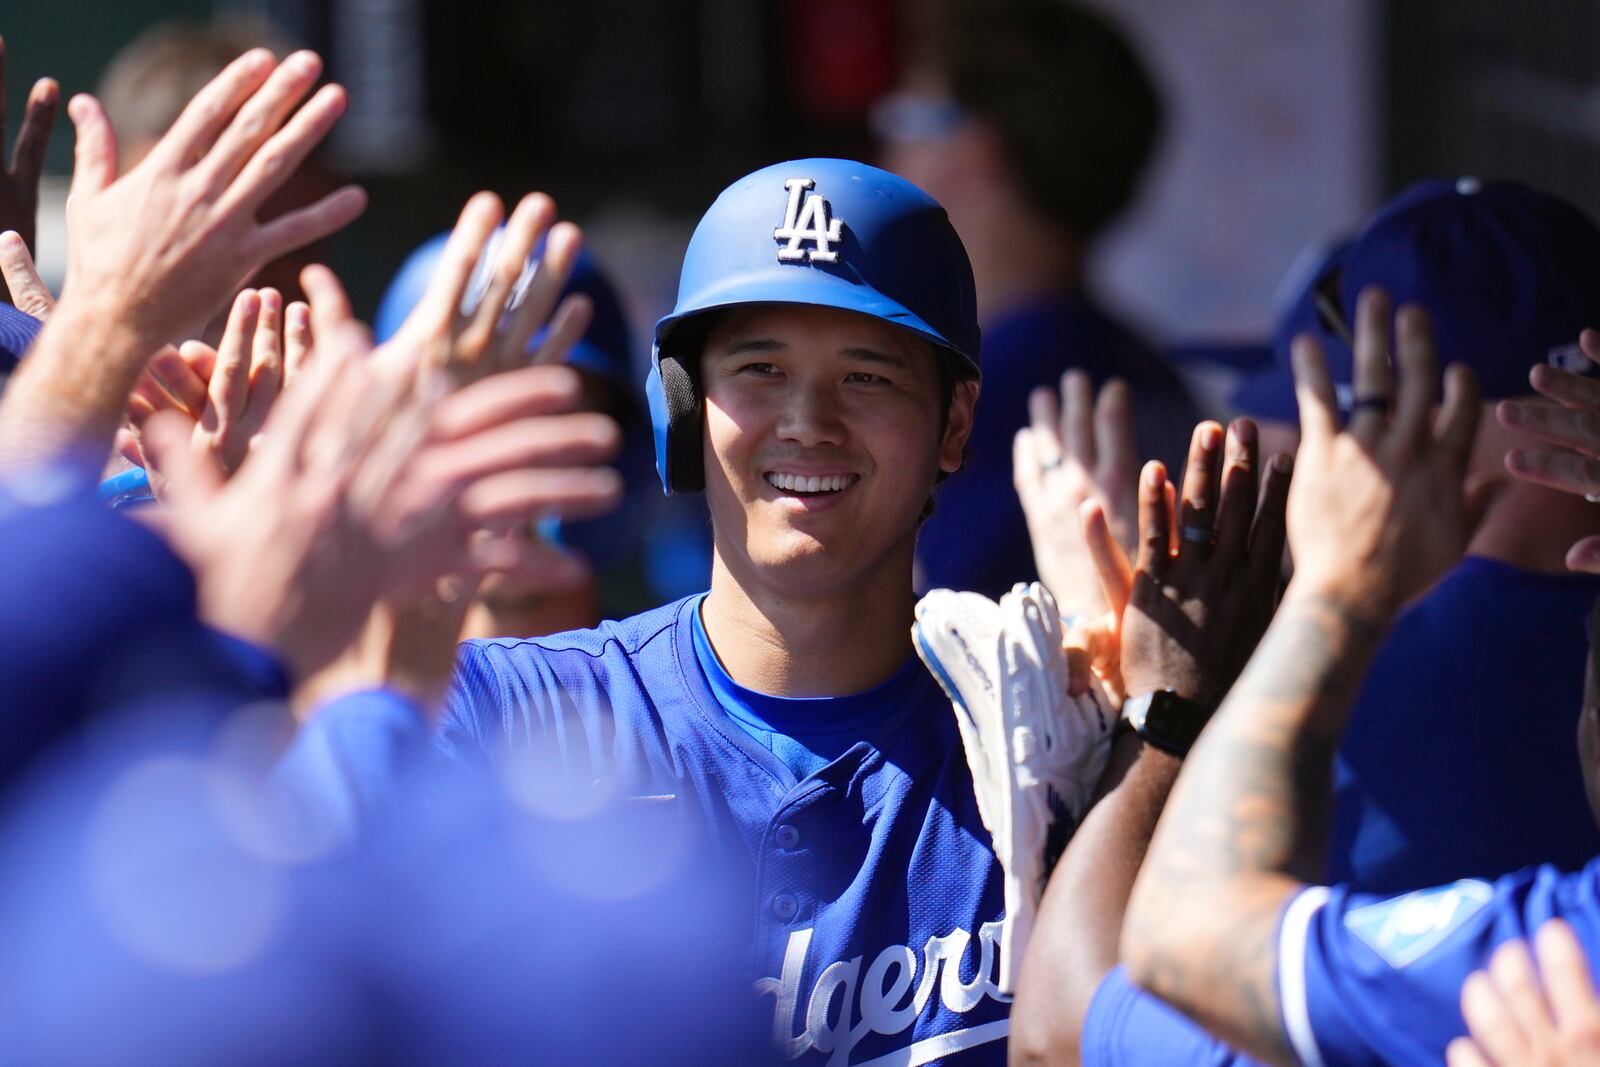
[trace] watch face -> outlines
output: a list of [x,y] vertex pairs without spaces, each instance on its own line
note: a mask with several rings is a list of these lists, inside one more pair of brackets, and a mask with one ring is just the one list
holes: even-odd
[[1159,691],[1151,695],[1140,731],[1145,738],[1166,750],[1182,754],[1189,750],[1210,716],[1202,706],[1171,691]]

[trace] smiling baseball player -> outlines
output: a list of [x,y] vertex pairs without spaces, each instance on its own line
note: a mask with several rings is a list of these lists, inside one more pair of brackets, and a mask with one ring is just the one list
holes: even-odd
[[[725,189],[700,222],[686,253],[676,309],[658,324],[649,387],[659,472],[669,493],[704,492],[714,528],[715,554],[710,592],[593,629],[531,640],[470,641],[462,646],[436,745],[461,764],[518,775],[519,755],[553,747],[578,781],[623,781],[628,794],[679,805],[750,884],[753,979],[780,1054],[809,1064],[1003,1064],[1010,998],[1000,991],[1004,886],[948,699],[912,651],[914,545],[937,483],[960,467],[978,396],[979,337],[969,261],[942,208],[905,180],[858,162],[809,158],[761,169]],[[396,732],[419,729],[419,722],[334,722],[320,717],[300,741],[339,755],[318,765],[359,793],[382,775]]]

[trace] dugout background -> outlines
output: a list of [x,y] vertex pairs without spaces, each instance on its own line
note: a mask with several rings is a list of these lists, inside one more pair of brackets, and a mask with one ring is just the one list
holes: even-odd
[[[677,260],[694,217],[729,178],[777,158],[817,153],[867,155],[865,109],[893,80],[901,49],[901,14],[895,0],[301,0],[2,0],[0,30],[11,43],[6,92],[18,103],[34,78],[48,71],[70,92],[91,89],[115,50],[157,21],[242,16],[264,18],[329,58],[330,74],[352,89],[352,109],[331,146],[331,161],[372,190],[373,208],[335,247],[335,263],[367,311],[406,250],[448,224],[465,195],[482,186],[512,196],[533,187],[547,189],[588,229],[642,328],[671,303]],[[1138,206],[1101,253],[1107,295],[1164,342],[1258,335],[1272,318],[1271,294],[1301,247],[1351,226],[1383,196],[1420,175],[1465,173],[1522,178],[1600,210],[1600,2],[1571,0],[1098,0],[1123,20],[1158,72],[1173,111],[1170,136]],[[58,128],[41,228],[41,267],[59,277],[64,240],[60,218],[72,138]]]

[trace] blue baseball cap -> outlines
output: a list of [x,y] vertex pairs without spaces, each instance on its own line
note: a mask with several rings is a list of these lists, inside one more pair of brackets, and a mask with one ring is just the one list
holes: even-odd
[[1417,303],[1430,313],[1439,362],[1467,364],[1476,374],[1486,399],[1529,394],[1528,371],[1544,361],[1584,375],[1597,372],[1576,346],[1582,328],[1600,324],[1600,229],[1579,210],[1559,197],[1513,182],[1486,182],[1466,176],[1456,180],[1430,179],[1415,183],[1384,205],[1346,247],[1335,248],[1308,278],[1277,330],[1275,368],[1243,383],[1233,399],[1241,413],[1288,419],[1297,417],[1288,350],[1295,334],[1308,331],[1321,340],[1342,409],[1350,408],[1353,355],[1349,342],[1359,292],[1374,285],[1385,289],[1396,304]]
[[31,345],[44,325],[41,321],[9,304],[0,302],[0,373],[9,373],[13,371],[23,355]]
[[1298,422],[1298,412],[1290,352],[1294,338],[1301,333],[1311,333],[1322,343],[1335,382],[1349,382],[1353,354],[1341,333],[1344,323],[1333,321],[1339,302],[1338,288],[1345,259],[1352,243],[1348,236],[1331,242],[1318,242],[1307,247],[1296,259],[1279,286],[1274,303],[1279,310],[1269,348],[1270,361],[1241,379],[1230,399],[1237,414],[1265,420]]
[[[562,296],[576,292],[588,296],[593,306],[593,318],[582,339],[574,346],[567,361],[570,365],[607,379],[631,395],[633,391],[632,342],[620,296],[591,253],[581,250]],[[374,322],[375,340],[382,342],[393,336],[423,295],[448,239],[448,231],[424,242],[407,257],[381,299]],[[547,331],[541,330],[530,340],[529,352],[543,342]],[[542,241],[534,255],[543,254]]]
[[1486,182],[1467,176],[1455,180],[1427,180],[1412,185],[1382,208],[1357,237],[1343,266],[1339,289],[1345,321],[1353,322],[1358,293],[1369,286],[1382,286],[1397,304],[1414,302],[1430,313],[1440,363],[1463,362],[1475,372],[1486,399],[1529,394],[1528,372],[1532,366],[1546,361],[1584,373],[1589,365],[1576,348],[1581,329],[1600,324],[1600,229],[1576,207],[1555,196],[1515,182]]

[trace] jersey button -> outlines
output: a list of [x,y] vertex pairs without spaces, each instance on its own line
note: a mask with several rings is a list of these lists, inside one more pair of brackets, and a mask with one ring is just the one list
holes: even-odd
[[786,893],[779,893],[772,899],[771,906],[773,913],[779,920],[787,922],[793,918],[798,913],[799,907],[798,901],[793,895]]
[[775,832],[775,840],[778,847],[786,851],[791,851],[798,847],[800,840],[800,833],[793,825],[783,824],[778,827]]

